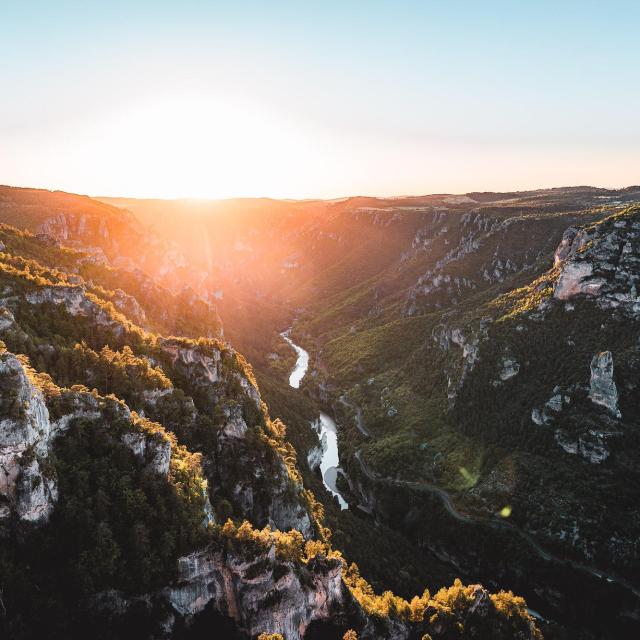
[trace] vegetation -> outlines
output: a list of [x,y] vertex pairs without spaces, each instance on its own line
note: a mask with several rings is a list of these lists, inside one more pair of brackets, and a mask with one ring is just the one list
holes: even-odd
[[[123,272],[42,239],[3,227],[0,236],[8,250],[0,255],[0,287],[16,322],[2,333],[8,348],[29,358],[32,378],[44,391],[53,420],[67,413],[74,398],[86,395],[100,402],[101,419],[76,418],[57,440],[49,462],[59,481],[60,497],[50,523],[11,541],[0,553],[4,605],[12,612],[5,628],[17,638],[41,612],[57,638],[83,627],[93,634],[97,618],[90,601],[95,594],[116,589],[126,595],[153,594],[175,578],[177,557],[208,544],[249,558],[273,547],[277,560],[302,569],[320,556],[342,565],[344,582],[362,609],[377,620],[393,619],[418,625],[450,625],[451,638],[467,633],[459,625],[474,601],[475,589],[456,582],[452,588],[408,598],[371,587],[355,565],[345,562],[334,539],[358,538],[358,526],[371,529],[370,536],[391,535],[364,523],[341,529],[330,504],[324,508],[312,491],[302,489],[309,473],[300,467],[291,440],[304,444],[303,426],[318,405],[296,400],[288,435],[283,420],[270,417],[265,403],[255,403],[250,391],[264,378],[273,390],[288,368],[259,364],[254,372],[241,355],[211,335],[207,307],[198,305],[182,319],[163,313],[167,307],[187,308],[187,300],[152,287],[143,275]],[[391,318],[388,309],[365,318],[362,313],[375,295],[382,305],[401,303],[384,297],[398,284],[383,274],[424,221],[431,218],[431,211],[417,220],[405,215],[392,235],[369,214],[364,235],[360,223],[344,231],[363,237],[355,268],[348,255],[336,262],[333,239],[324,240],[318,252],[328,250],[322,290],[334,299],[330,312],[317,323],[299,323],[304,330],[326,330],[327,341],[320,340],[313,354],[335,364],[328,381],[351,390],[347,399],[364,405],[365,419],[378,440],[367,443],[364,457],[379,473],[394,465],[393,453],[407,458],[406,473],[418,468],[427,477],[447,478],[457,461],[441,469],[429,464],[450,446],[441,397],[424,402],[425,388],[445,389],[437,372],[442,356],[426,348],[415,349],[416,336],[430,336],[439,318],[434,316]],[[266,525],[268,504],[284,467],[287,493],[311,514],[316,539],[305,540],[299,531],[278,531]],[[169,477],[156,475],[121,440],[131,430],[171,446]],[[522,601],[507,592],[490,601],[492,631],[509,618],[517,630],[531,622]],[[82,311],[61,304],[25,302],[25,295],[50,287],[81,292]],[[188,349],[190,362],[206,362],[212,376],[194,376],[175,351]],[[239,415],[248,429],[242,441],[227,440],[223,429]],[[249,520],[234,490],[249,485],[255,509]],[[203,527],[206,489],[221,525]],[[409,283],[422,266],[412,260],[399,278]],[[362,446],[367,438],[351,429],[346,450]],[[272,311],[267,321],[272,348],[272,328],[288,315]],[[136,314],[123,295],[136,297],[144,314]],[[419,380],[408,380],[403,368],[416,365]],[[357,321],[352,337],[340,323]],[[288,409],[288,395],[282,391],[278,406]],[[253,348],[269,354],[259,335]],[[46,635],[44,624],[34,624],[34,635]],[[314,291],[314,276],[299,290]],[[380,262],[365,261],[373,249]],[[123,419],[124,402],[134,411]],[[185,335],[163,339],[162,332]],[[379,547],[360,550],[373,556]]]

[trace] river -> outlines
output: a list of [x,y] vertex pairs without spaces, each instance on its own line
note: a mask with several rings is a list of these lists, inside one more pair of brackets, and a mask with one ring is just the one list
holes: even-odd
[[[338,490],[336,482],[338,474],[342,472],[339,467],[339,455],[336,423],[328,414],[321,412],[317,420],[311,425],[318,435],[322,449],[320,468],[323,483],[329,492],[338,499],[341,509],[348,509],[348,504]],[[290,386],[297,389],[308,369],[309,361],[309,356],[308,352],[293,342],[290,338],[287,331],[280,334],[283,338],[295,351],[297,355],[297,359],[289,380]]]
[[291,340],[288,334],[290,332],[286,331],[280,334],[283,338],[295,351],[297,355],[297,360],[289,379],[290,386],[297,389],[308,368],[309,360],[309,356],[308,352],[297,345]]

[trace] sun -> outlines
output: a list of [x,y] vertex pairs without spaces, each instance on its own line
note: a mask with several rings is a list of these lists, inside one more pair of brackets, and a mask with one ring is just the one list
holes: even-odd
[[140,103],[125,106],[120,110],[88,123],[75,132],[81,143],[100,148],[100,153],[91,158],[91,173],[103,172],[118,193],[159,197],[225,198],[238,195],[257,196],[273,193],[274,185],[279,185],[287,193],[300,191],[309,171],[320,170],[314,163],[313,147],[318,145],[314,132],[264,109],[247,103],[214,96],[196,96],[185,97],[158,96]]

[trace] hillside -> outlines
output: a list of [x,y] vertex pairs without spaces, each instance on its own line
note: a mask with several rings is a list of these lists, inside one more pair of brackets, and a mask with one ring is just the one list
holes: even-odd
[[[459,582],[408,601],[389,592],[379,596],[340,552],[319,502],[308,488],[282,421],[271,418],[249,363],[223,339],[215,308],[196,293],[175,292],[174,276],[144,248],[166,246],[127,215],[73,195],[4,189],[2,216],[23,229],[0,225],[0,454],[3,473],[0,489],[0,593],[2,634],[12,638],[187,638],[220,633],[223,637],[254,638],[261,632],[280,633],[287,638],[339,638],[351,627],[363,638],[457,637],[541,638],[523,600],[506,592],[492,594],[479,585],[464,586]],[[132,240],[127,263],[117,260],[128,239],[138,239],[139,258]],[[88,232],[94,223],[110,230],[108,234]],[[188,268],[178,281],[188,285]],[[65,218],[58,228],[48,220]]]
[[[616,190],[579,187],[516,193],[478,193],[386,199],[352,198],[332,202],[202,203],[197,215],[177,201],[169,209],[180,212],[180,223],[206,219],[222,254],[210,254],[220,293],[219,309],[224,321],[236,317],[234,342],[246,346],[259,380],[285,382],[286,347],[277,335],[295,319],[292,336],[311,353],[313,369],[302,385],[309,407],[324,406],[340,419],[341,488],[356,509],[340,514],[323,498],[341,546],[366,566],[377,585],[397,580],[397,567],[358,559],[362,509],[400,536],[391,555],[412,554],[426,564],[435,556],[465,577],[518,590],[545,616],[582,637],[630,637],[638,620],[637,440],[634,396],[637,354],[634,301],[638,187]],[[166,204],[127,201],[128,209],[148,220]],[[303,432],[303,409],[290,419],[291,433]],[[159,232],[171,234],[178,218],[167,216]],[[229,236],[215,228],[221,218],[233,231]],[[307,443],[293,437],[300,455]]]

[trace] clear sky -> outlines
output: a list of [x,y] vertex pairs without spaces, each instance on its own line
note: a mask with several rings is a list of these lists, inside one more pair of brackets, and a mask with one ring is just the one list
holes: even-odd
[[616,186],[640,183],[640,7],[639,1],[395,1],[252,2],[246,1],[62,1],[0,0],[0,183],[51,188],[98,195],[181,197],[271,196],[276,197],[334,197],[357,194],[388,195],[518,189],[581,184]]

